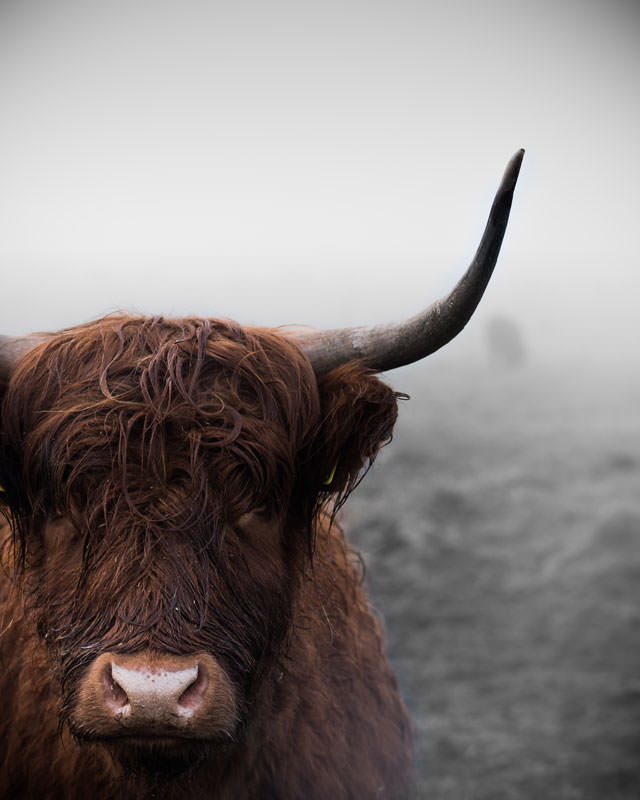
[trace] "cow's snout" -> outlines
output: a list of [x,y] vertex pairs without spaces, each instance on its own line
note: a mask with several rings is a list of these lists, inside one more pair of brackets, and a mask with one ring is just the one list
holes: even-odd
[[133,735],[140,737],[168,737],[211,738],[222,734],[231,735],[236,721],[236,706],[233,688],[226,674],[215,659],[207,654],[178,656],[147,651],[133,654],[104,653],[94,661],[81,683],[73,719],[75,732],[93,737],[115,737]]
[[197,661],[183,668],[173,669],[166,665],[153,665],[143,662],[127,667],[118,662],[117,658],[104,665],[100,678],[103,687],[105,704],[119,718],[125,717],[139,724],[146,722],[153,724],[163,722],[171,724],[179,717],[193,717],[205,701],[208,678],[206,667],[202,662]]

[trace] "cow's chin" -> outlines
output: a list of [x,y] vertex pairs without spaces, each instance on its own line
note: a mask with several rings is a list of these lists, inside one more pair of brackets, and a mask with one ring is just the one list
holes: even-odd
[[225,744],[185,738],[124,736],[93,742],[105,748],[113,760],[119,764],[127,775],[140,778],[169,780],[183,775],[195,769],[204,761],[210,762],[216,750],[224,750]]

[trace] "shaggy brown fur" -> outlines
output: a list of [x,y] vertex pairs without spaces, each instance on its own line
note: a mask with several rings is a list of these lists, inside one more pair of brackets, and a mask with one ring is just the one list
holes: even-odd
[[[317,380],[303,353],[281,333],[217,321],[145,319],[116,316],[66,331],[26,355],[12,377],[1,404],[0,478],[8,523],[0,527],[4,543],[0,617],[0,798],[218,798],[226,800],[335,800],[401,797],[411,778],[410,724],[385,657],[379,627],[363,590],[357,561],[326,509],[338,509],[392,431],[396,416],[396,394],[359,365],[347,365]],[[77,713],[78,687],[92,662],[103,652],[132,653],[146,650],[177,654],[210,652],[234,688],[237,724],[230,739],[197,742],[190,768],[171,771],[171,759],[158,749],[143,769],[134,749],[126,755],[98,739]],[[337,463],[331,486],[324,484]]]

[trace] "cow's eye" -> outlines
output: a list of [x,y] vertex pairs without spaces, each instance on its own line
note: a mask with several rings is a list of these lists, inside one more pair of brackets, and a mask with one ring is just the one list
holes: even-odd
[[61,545],[69,546],[80,540],[80,535],[76,527],[71,523],[67,517],[61,514],[54,514],[49,516],[44,526],[44,542],[47,547],[57,547]]
[[252,511],[244,513],[238,517],[236,524],[237,527],[243,530],[249,526],[250,526],[251,522],[255,520],[255,512]]
[[241,530],[246,530],[254,524],[264,521],[268,516],[268,509],[264,506],[255,508],[240,515],[235,522],[235,526]]

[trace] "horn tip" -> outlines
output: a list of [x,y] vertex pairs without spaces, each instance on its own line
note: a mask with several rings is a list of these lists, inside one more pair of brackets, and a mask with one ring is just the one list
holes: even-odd
[[517,181],[525,152],[524,148],[520,148],[511,158],[507,165],[504,176],[505,188],[512,191]]

